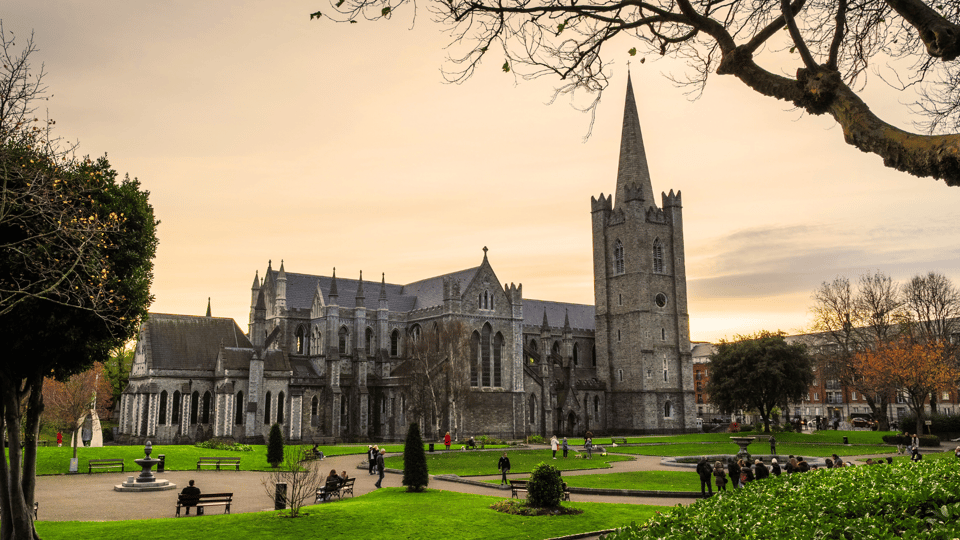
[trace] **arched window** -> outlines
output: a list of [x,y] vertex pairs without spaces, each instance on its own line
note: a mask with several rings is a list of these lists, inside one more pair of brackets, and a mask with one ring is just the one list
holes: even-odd
[[391,338],[390,353],[391,356],[395,357],[399,355],[399,343],[400,337],[399,331],[395,329],[391,334]]
[[502,376],[501,374],[502,358],[504,343],[504,339],[501,333],[499,331],[495,336],[494,340],[493,355],[493,386],[498,387],[502,386]]
[[670,401],[666,401],[664,405],[664,417],[667,418],[671,418],[672,416],[672,405]]
[[245,410],[244,396],[242,391],[238,391],[236,395],[235,410],[235,417],[234,421],[236,425],[244,425],[244,408]]
[[192,393],[191,400],[190,423],[192,425],[197,424],[198,417],[199,399],[199,394],[196,390]]
[[668,364],[666,356],[664,356],[662,361],[663,365],[663,381],[667,383],[668,377]]
[[660,274],[664,273],[663,247],[661,242],[659,238],[654,240],[653,249],[653,272]]
[[347,345],[349,333],[345,326],[339,330],[338,339],[339,354],[347,354]]
[[538,351],[538,346],[537,341],[534,337],[530,340],[529,347],[534,351]]
[[474,331],[471,337],[470,348],[470,374],[471,386],[475,387],[479,386],[478,373],[478,363],[480,360],[480,335],[478,332]]
[[284,422],[285,396],[283,391],[278,394],[277,413],[277,424],[283,424]]
[[307,341],[305,333],[303,326],[298,326],[295,336],[296,340],[296,349],[298,354],[304,354],[308,350],[306,341]]
[[491,384],[491,366],[490,362],[491,344],[491,337],[492,329],[488,322],[483,327],[481,331],[481,374],[482,380],[481,385],[488,388]]
[[594,396],[594,410],[595,418],[599,418],[600,405],[600,401],[599,396]]
[[419,340],[422,334],[422,330],[420,326],[421,325],[414,325],[411,330],[411,334],[412,338],[416,341],[420,341]]
[[573,349],[573,361],[575,367],[579,364],[579,345],[575,342]]
[[614,274],[617,275],[623,274],[625,272],[624,267],[624,250],[622,242],[617,238],[614,248]]
[[372,329],[368,327],[366,330],[366,350],[368,355],[373,353],[375,349],[374,333]]
[[317,396],[312,397],[311,406],[311,416],[314,417],[318,416],[319,405],[319,401]]
[[531,394],[529,401],[530,417],[529,421],[531,425],[536,425],[537,421],[537,415],[536,417],[537,409],[537,400],[535,394]]
[[271,413],[271,394],[268,390],[265,397],[264,408],[264,415],[263,420],[265,425],[270,425]]
[[559,342],[560,341],[554,341],[552,348],[552,354],[559,356],[561,355],[561,346]]
[[310,341],[311,351],[312,354],[322,354],[321,333],[318,325],[314,325],[312,332],[312,337]]
[[160,393],[159,402],[159,412],[158,425],[165,425],[167,417],[167,403],[168,395],[165,390]]
[[202,424],[210,424],[211,395],[209,391],[208,391],[203,394],[203,403],[201,419],[202,419]]
[[182,397],[179,391],[175,391],[173,399],[172,422],[174,425],[180,422],[181,413],[182,409]]

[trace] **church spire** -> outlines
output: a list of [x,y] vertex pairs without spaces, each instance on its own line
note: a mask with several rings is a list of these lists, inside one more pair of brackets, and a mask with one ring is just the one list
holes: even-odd
[[356,307],[363,307],[365,304],[365,294],[363,284],[362,269],[360,272],[360,277],[358,283],[358,287],[355,298],[356,303]]
[[641,190],[640,196],[648,206],[656,204],[654,199],[651,180],[642,137],[638,113],[630,76],[628,72],[622,131],[615,204],[619,207],[626,202],[628,187],[635,187]]
[[208,303],[207,307],[206,314],[205,316],[209,318],[210,317],[212,316],[211,307],[211,299],[212,298],[208,297]]
[[337,286],[335,268],[334,266],[331,284],[330,291],[328,295],[331,299],[331,303],[337,304],[338,293]]
[[386,301],[387,299],[387,295],[385,285],[385,273],[382,273],[382,279],[379,297],[380,302],[381,301]]

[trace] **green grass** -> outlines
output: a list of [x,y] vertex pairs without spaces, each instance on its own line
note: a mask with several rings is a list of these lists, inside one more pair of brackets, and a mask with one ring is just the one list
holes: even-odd
[[[608,453],[654,456],[686,456],[732,454],[736,454],[738,450],[737,444],[729,443],[701,443],[667,444],[644,446],[621,446],[614,448],[607,448]],[[779,455],[795,455],[819,457],[828,457],[835,453],[841,456],[876,454],[890,454],[896,451],[895,447],[887,446],[853,446],[822,444],[815,445],[801,444],[781,444],[777,443],[777,451]],[[769,453],[769,446],[765,443],[753,443],[747,448],[751,453],[763,455]]]
[[443,538],[496,540],[549,538],[617,527],[647,520],[663,507],[600,503],[563,503],[584,511],[581,515],[529,517],[507,515],[488,509],[492,504],[502,498],[432,490],[421,493],[407,493],[400,488],[385,488],[363,496],[306,508],[304,517],[293,519],[279,517],[277,512],[250,513],[229,515],[207,515],[201,518],[175,518],[110,522],[36,522],[38,534],[46,540],[72,540],[76,538],[138,538],[145,535],[157,540],[178,540],[202,537],[206,540],[234,540],[238,538],[322,538],[326,540]]
[[[562,476],[563,480],[570,487],[618,489],[649,491],[684,492],[699,491],[700,487],[699,477],[693,469],[689,471],[642,471],[588,475]],[[497,484],[500,480],[487,480],[488,483]],[[529,478],[514,478],[518,480],[529,480]]]
[[[433,454],[427,454],[427,465],[431,474],[455,474],[461,476],[475,476],[500,474],[496,467],[502,452],[480,452],[468,451]],[[507,452],[511,465],[511,473],[519,473],[532,472],[533,468],[541,462],[546,462],[562,470],[592,469],[609,468],[608,462],[633,459],[626,456],[610,454],[602,457],[596,452],[591,460],[573,458],[552,460],[550,451],[544,450],[514,450]],[[385,463],[388,468],[403,469],[403,458],[398,456],[385,459]]]

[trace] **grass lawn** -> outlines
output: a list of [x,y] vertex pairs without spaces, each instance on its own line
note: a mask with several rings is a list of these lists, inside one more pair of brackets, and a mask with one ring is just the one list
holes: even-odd
[[[667,444],[644,446],[621,446],[614,448],[607,448],[608,453],[656,456],[692,456],[703,455],[736,454],[739,448],[732,442],[726,443],[701,443]],[[779,455],[795,455],[819,457],[828,457],[835,453],[841,456],[875,454],[890,454],[896,451],[895,447],[887,446],[853,446],[822,444],[815,445],[801,444],[783,444],[777,443],[777,451]],[[769,445],[764,442],[751,444],[747,449],[753,454],[769,454]]]
[[[427,465],[431,474],[455,474],[461,476],[498,475],[497,465],[502,452],[458,451],[454,452],[435,454],[427,453]],[[510,460],[512,473],[532,472],[533,468],[541,462],[546,462],[562,470],[593,469],[609,468],[608,462],[633,459],[626,456],[611,454],[602,457],[596,452],[591,460],[573,458],[552,460],[550,450],[508,450],[507,454]],[[402,455],[385,459],[386,468],[403,469],[403,460]]]
[[322,538],[326,540],[381,539],[458,538],[494,540],[550,538],[623,526],[633,522],[643,522],[665,507],[599,503],[563,503],[585,511],[581,515],[528,517],[509,515],[490,510],[489,506],[502,498],[433,490],[422,493],[407,493],[401,488],[386,488],[362,496],[306,508],[304,517],[293,519],[278,517],[278,512],[248,513],[242,514],[111,522],[37,522],[37,532],[46,540],[85,538],[138,538],[146,535],[155,540],[177,540],[202,537],[206,540],[233,540],[237,538],[262,538],[285,539]]
[[[563,480],[570,487],[620,489],[675,492],[688,491],[699,491],[700,487],[699,477],[692,468],[688,471],[644,471],[587,475],[563,476]],[[497,484],[500,480],[487,480],[488,483]],[[529,476],[525,478],[514,478],[518,480],[529,480]]]

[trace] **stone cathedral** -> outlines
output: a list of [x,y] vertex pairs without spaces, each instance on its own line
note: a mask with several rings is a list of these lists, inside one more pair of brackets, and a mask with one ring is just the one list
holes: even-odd
[[[207,316],[152,314],[141,328],[129,382],[120,402],[120,440],[128,442],[183,443],[214,437],[250,442],[264,441],[272,424],[279,422],[288,441],[362,441],[403,440],[410,422],[419,421],[427,441],[448,430],[456,440],[485,434],[514,440],[529,435],[627,434],[680,432],[696,429],[692,361],[689,337],[680,192],[661,195],[659,207],[654,197],[632,85],[628,77],[615,195],[591,198],[595,306],[523,298],[521,285],[501,283],[484,249],[479,266],[406,284],[338,277],[289,272],[268,264],[262,278],[254,274],[246,332],[232,319]],[[410,345],[425,329],[455,321],[465,344],[462,390],[454,405],[452,389],[432,411],[417,410]]]

